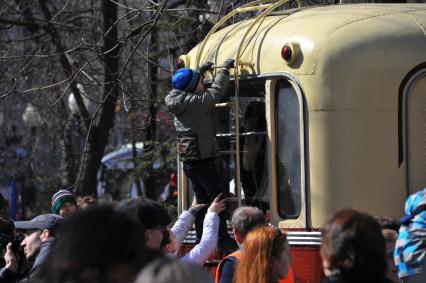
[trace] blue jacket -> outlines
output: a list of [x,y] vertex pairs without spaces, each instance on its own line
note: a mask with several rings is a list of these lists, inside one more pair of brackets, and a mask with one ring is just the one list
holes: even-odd
[[406,200],[405,209],[405,215],[401,220],[401,226],[399,232],[397,241],[395,246],[394,255],[395,264],[397,269],[399,278],[401,278],[423,272],[426,272],[424,268],[426,252],[426,187],[422,190],[412,195]]

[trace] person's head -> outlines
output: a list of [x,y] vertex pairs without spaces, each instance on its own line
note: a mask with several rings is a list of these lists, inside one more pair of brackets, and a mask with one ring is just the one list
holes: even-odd
[[186,68],[182,68],[178,70],[173,74],[172,79],[172,85],[174,89],[176,89],[187,92],[196,93],[202,92],[204,89],[203,83],[203,79],[201,75],[197,70]]
[[161,246],[168,242],[170,235],[168,226],[171,222],[171,219],[166,210],[158,202],[144,198],[134,198],[132,199],[127,199],[119,202],[116,206],[116,210],[124,212],[138,220],[145,227],[145,241],[148,248],[156,250],[160,250]]
[[267,221],[265,216],[261,210],[257,207],[243,206],[244,207],[237,208],[234,212],[232,217],[231,224],[233,228],[235,240],[236,240],[239,246],[241,246],[247,234],[253,229],[260,225],[266,225]]
[[241,253],[241,257],[236,269],[235,282],[243,282],[252,283],[256,282],[263,283],[275,282],[286,277],[290,262],[290,248],[285,234],[284,234],[278,229],[269,225],[267,226],[260,226],[249,232],[245,239]]
[[324,272],[326,276],[337,273],[341,274],[344,280],[348,282],[383,282],[386,271],[385,248],[385,243],[380,226],[374,218],[366,213],[361,212],[351,209],[345,209],[335,212],[325,224],[322,230],[322,244],[320,252],[322,259]]
[[213,283],[212,276],[202,268],[179,260],[174,260],[167,258],[162,258],[153,262],[143,269],[135,281],[135,283],[147,283],[145,282],[154,283],[205,283]]
[[78,207],[82,209],[87,208],[89,207],[97,204],[97,199],[92,196],[88,195],[88,196],[77,197],[77,199]]
[[378,222],[381,227],[383,236],[385,240],[385,255],[387,263],[387,272],[386,276],[390,281],[395,282],[399,282],[399,280],[393,256],[394,251],[398,232],[400,225],[399,221],[395,219],[388,216],[381,216],[375,218]]
[[247,106],[246,110],[244,114],[244,125],[245,129],[252,131],[265,131],[266,129],[265,108],[265,103],[258,101],[251,101]]
[[94,206],[83,210],[79,210],[67,219],[62,228],[60,234],[46,259],[41,272],[42,282],[60,283],[59,282],[78,283],[110,283],[117,282],[128,283],[133,282],[137,273],[144,264],[145,256],[144,231],[141,224],[124,213],[116,211],[110,206]]
[[21,230],[25,232],[25,237],[21,243],[25,256],[29,260],[34,259],[39,253],[42,242],[48,239],[56,236],[63,222],[63,217],[53,214],[44,214],[36,217],[29,221],[15,221],[14,224],[17,230]]
[[69,216],[76,211],[77,207],[77,201],[73,193],[67,190],[60,190],[54,194],[52,198],[51,205],[52,203],[52,213],[60,215],[63,217],[67,217]]
[[392,218],[388,216],[378,216],[380,217],[375,217],[376,221],[378,222],[382,229],[386,229],[393,230],[397,232],[399,230],[400,226],[399,220]]
[[162,252],[166,254],[169,253],[173,253],[177,252],[179,248],[179,244],[175,234],[168,228],[169,234],[169,237],[162,241],[161,245],[162,251]]

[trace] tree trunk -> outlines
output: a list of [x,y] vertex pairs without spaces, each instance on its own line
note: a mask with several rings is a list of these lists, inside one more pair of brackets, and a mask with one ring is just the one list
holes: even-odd
[[[154,103],[158,96],[156,83],[158,82],[158,67],[157,63],[158,59],[157,55],[158,51],[157,36],[156,28],[152,27],[150,34],[148,45],[148,56],[150,60],[148,60],[148,79],[147,83],[148,89],[148,97],[147,101],[148,105],[148,116],[145,134],[144,148],[148,150],[152,149],[153,142],[155,138],[156,130],[156,108]],[[145,181],[145,193],[147,197],[155,199],[157,196],[157,192],[155,191],[156,185],[156,179],[154,175],[148,177]]]
[[157,63],[158,59],[157,55],[158,51],[157,36],[156,28],[152,27],[149,40],[148,49],[150,60],[148,60],[148,83],[147,81],[148,89],[148,112],[149,112],[146,130],[145,141],[151,143],[155,139],[156,129],[156,114],[157,110],[154,104],[158,96],[157,88],[158,76],[158,65]]
[[84,195],[96,195],[97,173],[101,164],[101,159],[104,154],[105,148],[108,142],[109,132],[113,128],[115,113],[115,107],[118,96],[118,91],[117,80],[119,65],[119,45],[117,39],[117,5],[109,0],[103,0],[104,34],[104,42],[102,50],[103,58],[105,65],[104,83],[103,96],[104,102],[89,130],[86,152],[81,165],[81,175],[78,190],[79,194]]

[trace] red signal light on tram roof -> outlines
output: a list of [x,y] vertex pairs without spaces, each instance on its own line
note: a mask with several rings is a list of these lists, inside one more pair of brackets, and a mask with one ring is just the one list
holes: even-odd
[[183,68],[185,67],[185,63],[183,59],[179,58],[178,60],[177,58],[175,65],[175,69],[178,70],[178,69]]
[[285,45],[282,47],[281,54],[282,58],[287,62],[288,62],[292,59],[292,55],[293,53],[291,47],[287,45]]

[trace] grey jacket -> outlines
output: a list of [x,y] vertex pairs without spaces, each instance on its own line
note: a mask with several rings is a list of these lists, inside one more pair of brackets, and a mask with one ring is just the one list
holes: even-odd
[[182,161],[191,161],[204,159],[218,156],[218,150],[215,137],[215,128],[213,124],[212,109],[223,97],[229,84],[229,78],[227,70],[221,69],[217,74],[211,86],[202,93],[198,94],[186,92],[174,89],[166,96],[165,101],[169,111],[175,115],[174,122],[177,134],[177,150]]

